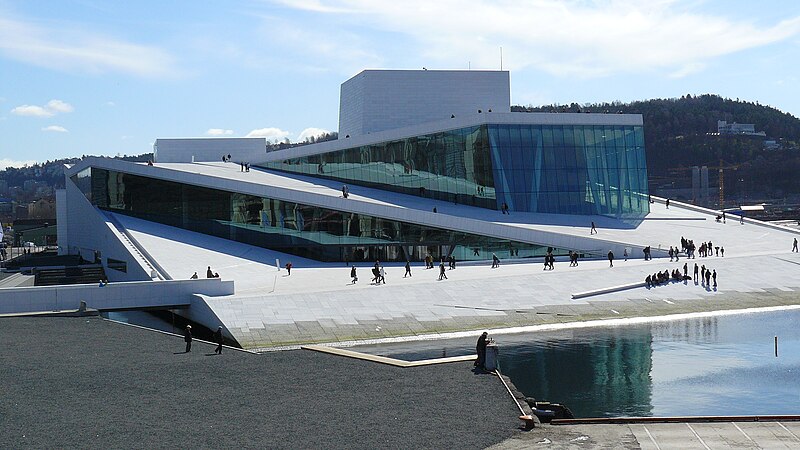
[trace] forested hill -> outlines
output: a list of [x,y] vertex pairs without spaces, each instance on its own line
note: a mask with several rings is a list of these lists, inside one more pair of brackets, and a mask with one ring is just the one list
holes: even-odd
[[[698,96],[689,95],[674,99],[657,99],[627,103],[580,104],[539,106],[512,106],[512,111],[540,112],[634,113],[643,115],[648,169],[652,181],[658,183],[671,180],[683,185],[687,182],[688,172],[669,170],[696,165],[718,166],[722,160],[725,166],[739,165],[736,176],[744,180],[761,180],[761,184],[749,183],[726,186],[735,195],[736,190],[746,188],[753,194],[761,194],[768,197],[780,197],[800,194],[800,138],[800,119],[771,107],[752,102],[726,99],[716,95],[707,94]],[[776,140],[780,145],[780,149],[766,149],[763,138],[739,136],[718,136],[710,133],[716,133],[718,120],[755,125],[755,131],[765,131],[768,140]]]

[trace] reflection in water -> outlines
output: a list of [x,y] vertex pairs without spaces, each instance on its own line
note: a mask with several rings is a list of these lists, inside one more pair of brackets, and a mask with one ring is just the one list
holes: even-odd
[[510,348],[503,347],[500,360],[502,372],[510,376],[519,390],[539,400],[547,400],[566,404],[577,417],[628,416],[646,416],[651,414],[651,383],[650,374],[652,366],[651,333],[646,329],[613,329],[599,335],[596,330],[577,330],[570,336],[524,344]]
[[[565,404],[579,417],[642,416],[800,414],[800,391],[797,387],[800,371],[800,310],[786,310],[612,327],[601,327],[492,336],[500,347],[500,368],[526,396]],[[412,360],[437,357],[444,352],[450,355],[474,354],[475,338],[427,342],[365,346],[355,350]],[[779,336],[779,357],[774,356],[774,336]]]

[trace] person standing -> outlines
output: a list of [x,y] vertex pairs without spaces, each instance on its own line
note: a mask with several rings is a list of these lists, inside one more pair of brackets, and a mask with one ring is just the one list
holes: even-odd
[[717,288],[717,276],[715,268],[712,273],[713,285],[714,288]]
[[610,267],[614,267],[613,266],[614,255],[612,251],[610,250],[608,253],[608,259],[610,263]]
[[186,354],[187,353],[191,351],[192,338],[191,325],[186,325],[184,332],[185,350]]
[[591,224],[590,235],[598,233],[597,232],[596,227],[594,222],[592,220]]
[[443,259],[441,260],[439,265],[440,273],[438,280],[441,281],[442,279],[446,279],[448,278],[446,275],[446,270]]
[[407,260],[405,266],[405,270],[404,279],[407,275],[409,277],[413,276],[411,274],[411,269],[410,262],[411,261]]
[[355,284],[357,281],[357,277],[356,268],[354,264],[351,268],[350,275],[352,282],[351,284]]
[[627,246],[624,250],[623,254],[624,260],[625,261],[627,261],[628,257]]
[[485,366],[487,340],[488,334],[487,332],[483,332],[477,341],[476,348],[477,358],[475,362],[474,361],[474,366],[483,369]]
[[798,242],[797,238],[794,238],[792,250],[792,252],[798,252]]
[[669,209],[670,200],[671,199],[667,198],[665,203],[666,205],[666,209]]
[[214,334],[214,341],[218,344],[215,350],[215,353],[221,355],[224,340],[223,335],[222,326],[218,326],[218,328]]
[[287,271],[287,275],[291,275],[292,264],[291,262],[287,262],[285,266],[285,267]]
[[684,263],[683,270],[684,275],[684,279],[687,279],[688,277],[688,263]]
[[384,266],[381,266],[379,270],[380,276],[380,282],[382,282],[382,284],[386,284],[385,279],[385,274],[386,274]]
[[724,210],[722,212],[722,217],[723,223],[726,223],[726,214]]
[[706,270],[706,286],[709,287],[710,287],[711,270]]
[[699,268],[697,263],[694,264],[693,277],[693,279],[696,283],[697,281]]

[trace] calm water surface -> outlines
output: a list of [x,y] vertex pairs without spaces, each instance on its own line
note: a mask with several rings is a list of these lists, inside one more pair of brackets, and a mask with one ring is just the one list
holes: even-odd
[[[710,415],[800,414],[800,310],[791,310],[611,327],[603,327],[493,336],[500,348],[499,361],[501,369],[526,396],[565,404],[579,417]],[[474,353],[475,338],[355,347],[354,350],[412,360]],[[774,336],[779,336],[778,357],[774,353]]]

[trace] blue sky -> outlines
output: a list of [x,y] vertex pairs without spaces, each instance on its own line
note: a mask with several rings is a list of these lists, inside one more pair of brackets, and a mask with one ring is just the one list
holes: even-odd
[[502,46],[504,68],[511,71],[513,105],[626,101],[710,93],[770,105],[796,116],[800,115],[800,1],[611,0],[405,0],[290,0],[190,1],[0,0],[0,167],[81,155],[139,154],[151,151],[157,137],[232,136],[259,135],[274,140],[298,141],[310,134],[338,128],[339,84],[365,68],[420,69],[499,69]]

